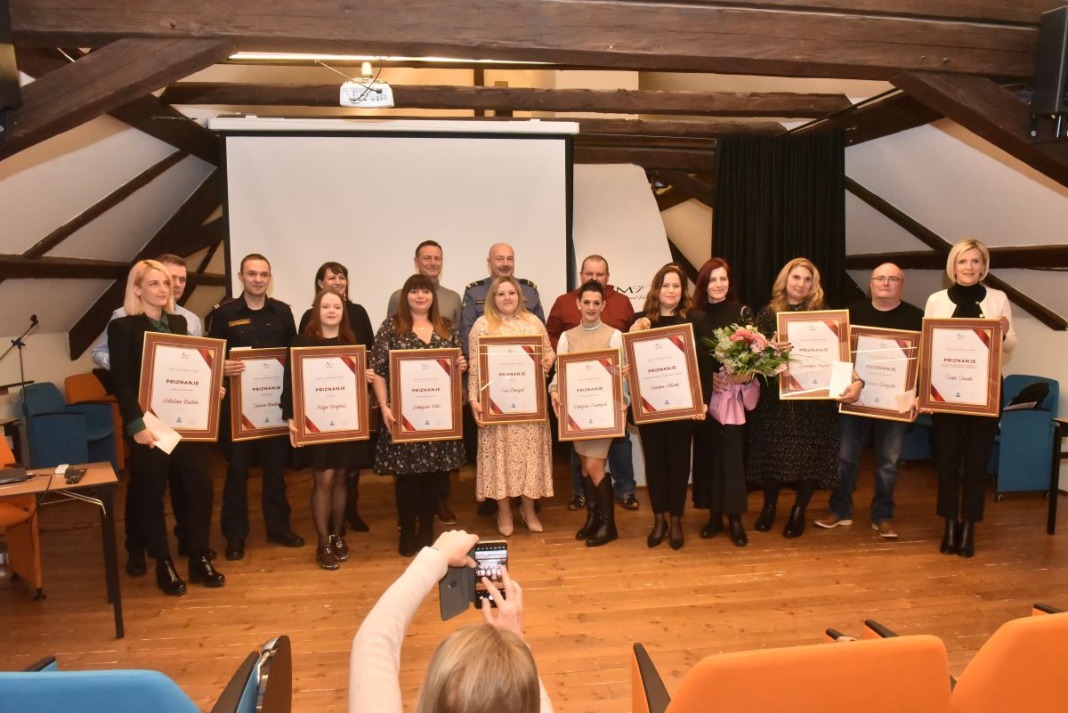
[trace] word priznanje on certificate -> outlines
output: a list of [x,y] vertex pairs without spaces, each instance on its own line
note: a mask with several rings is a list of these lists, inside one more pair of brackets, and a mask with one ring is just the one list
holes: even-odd
[[368,439],[370,434],[366,380],[366,351],[363,345],[341,345],[320,347],[297,347],[290,349],[293,361],[291,367],[295,431],[294,442],[299,445]]
[[692,326],[687,324],[639,331],[622,335],[624,345],[631,368],[632,407],[635,423],[639,424],[692,418],[706,410],[701,391]]
[[394,442],[413,442],[439,440],[453,440],[462,438],[461,401],[461,376],[458,363],[461,353],[459,349],[390,350],[390,376],[391,406],[395,419],[392,437]]
[[782,312],[777,314],[777,331],[779,341],[788,342],[792,345],[788,370],[780,375],[779,388],[780,398],[801,400],[832,399],[839,395],[830,393],[830,386],[835,362],[845,362],[849,360],[849,318],[847,310],[818,310],[820,311]]
[[146,413],[150,412],[188,441],[213,441],[218,439],[223,358],[225,353],[225,340],[152,332],[145,332],[139,390],[139,404]]
[[240,361],[245,364],[245,370],[230,378],[232,441],[252,440],[288,434],[288,426],[282,417],[281,400],[285,366],[289,351],[285,348],[256,349],[246,348],[233,348],[228,359]]
[[559,440],[566,441],[620,437],[624,435],[623,396],[621,354],[617,348],[559,354],[557,362],[557,377],[560,401]]
[[978,319],[939,319],[925,318],[923,322],[919,400],[920,408],[937,412],[966,414],[998,417],[1000,404],[1002,327],[998,320]]
[[860,398],[853,404],[839,404],[839,412],[889,420],[912,422],[917,415],[914,407],[918,373],[918,351],[921,332],[850,325],[850,344],[855,370],[864,383]]
[[545,374],[541,362],[543,355],[542,336],[525,337],[509,336],[479,336],[479,385],[478,383],[483,424],[534,422],[543,422],[547,420]]

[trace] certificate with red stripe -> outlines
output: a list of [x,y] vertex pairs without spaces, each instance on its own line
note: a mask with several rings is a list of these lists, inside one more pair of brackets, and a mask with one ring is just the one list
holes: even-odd
[[839,403],[839,412],[888,420],[911,422],[915,420],[916,412],[914,407],[918,374],[918,353],[920,332],[853,325],[850,325],[850,347],[853,358],[854,369],[864,383],[860,398],[853,404]]
[[780,312],[776,315],[778,340],[792,344],[788,370],[779,376],[779,399],[802,400],[834,399],[830,387],[834,362],[849,362],[849,315],[847,310],[818,310],[814,311]]
[[217,441],[219,427],[223,361],[225,350],[225,340],[152,332],[145,332],[139,390],[139,404],[146,413],[151,413],[180,434],[183,439],[193,441]]
[[547,420],[545,373],[542,365],[543,349],[542,336],[487,336],[478,336],[478,384],[483,423],[487,425],[506,423],[543,422]]
[[287,424],[282,417],[281,400],[285,363],[288,356],[288,348],[257,349],[245,348],[231,349],[229,359],[244,362],[245,370],[230,378],[231,414],[232,441],[253,440],[289,434]]
[[1000,408],[1002,327],[999,320],[975,319],[939,319],[925,318],[923,322],[919,398],[920,409],[936,412],[998,417]]
[[461,375],[458,362],[462,354],[459,349],[390,350],[390,392],[391,408],[395,416],[392,438],[395,443],[462,439],[461,396]]
[[685,323],[680,325],[639,331],[622,335],[628,361],[631,365],[630,378],[632,398],[631,402],[635,423],[639,424],[663,421],[690,419],[706,411],[700,384],[692,325]]
[[370,435],[366,378],[366,351],[362,344],[319,347],[295,347],[290,350],[293,362],[291,366],[294,421],[296,427],[295,444],[302,445],[368,439]]
[[559,425],[559,440],[566,441],[623,437],[625,429],[623,398],[621,354],[617,348],[581,352],[571,352],[558,355],[557,365],[557,378],[560,398]]

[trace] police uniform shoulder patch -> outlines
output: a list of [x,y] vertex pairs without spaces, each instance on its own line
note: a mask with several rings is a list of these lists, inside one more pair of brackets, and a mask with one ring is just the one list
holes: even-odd
[[530,280],[525,278],[517,278],[519,283],[527,285],[531,287],[536,290],[538,289],[536,284]]
[[476,280],[469,284],[465,287],[465,291],[473,288],[482,284],[482,280]]
[[233,303],[237,298],[230,296],[232,297],[227,297],[221,300],[212,307],[212,311],[226,305]]

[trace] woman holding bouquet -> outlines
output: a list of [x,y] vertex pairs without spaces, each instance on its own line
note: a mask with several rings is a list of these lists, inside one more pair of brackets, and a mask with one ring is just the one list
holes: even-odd
[[[718,414],[710,409],[710,417],[697,424],[695,431],[693,500],[695,508],[709,509],[709,520],[700,533],[702,538],[711,538],[723,531],[723,515],[726,513],[731,540],[735,546],[746,546],[748,539],[740,516],[747,511],[747,493],[744,464],[745,436],[745,411],[725,406]],[[739,399],[753,403],[759,394],[758,386],[752,384],[753,374],[728,376],[714,353],[716,331],[735,324],[745,326],[752,318],[752,310],[736,301],[732,287],[729,264],[721,258],[712,258],[705,263],[698,276],[693,298],[694,312],[703,311],[705,319],[695,325],[695,339],[698,346],[698,363],[703,394],[721,394],[715,401],[739,403]],[[735,418],[723,417],[728,409]]]
[[[647,538],[648,548],[658,546],[666,535],[673,550],[683,547],[682,519],[690,470],[690,457],[693,428],[688,420],[677,420],[639,425],[639,430],[646,469],[646,476],[654,517],[654,526]],[[695,325],[695,335],[701,328],[698,323],[704,320],[704,312],[691,312],[691,297],[685,289],[686,279],[679,266],[669,263],[661,268],[652,280],[642,314],[631,327],[631,332],[683,324],[689,322]],[[670,512],[670,528],[665,518]],[[703,414],[696,420],[704,420]]]
[[[770,531],[775,518],[778,496],[783,485],[795,488],[796,497],[783,532],[785,538],[798,538],[805,529],[805,512],[813,493],[818,487],[831,488],[836,484],[839,446],[839,425],[836,403],[826,400],[803,401],[779,400],[777,380],[768,379],[761,387],[760,401],[749,420],[749,452],[746,474],[751,484],[764,490],[764,505],[754,527],[760,532]],[[775,337],[778,312],[814,311],[824,309],[824,297],[818,268],[806,258],[794,258],[783,267],[774,283],[770,302],[756,316],[756,326],[769,340]],[[858,379],[837,400],[855,401],[863,384]],[[788,352],[792,345],[779,342],[778,346]]]

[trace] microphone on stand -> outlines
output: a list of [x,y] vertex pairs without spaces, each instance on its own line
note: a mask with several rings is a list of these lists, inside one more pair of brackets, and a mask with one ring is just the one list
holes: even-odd
[[36,314],[32,314],[30,317],[31,325],[36,326],[40,323]]

